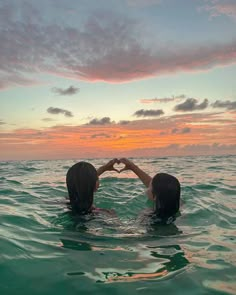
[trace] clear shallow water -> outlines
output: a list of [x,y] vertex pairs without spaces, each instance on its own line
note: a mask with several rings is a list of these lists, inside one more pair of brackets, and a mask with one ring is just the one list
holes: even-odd
[[[173,226],[151,226],[141,221],[140,212],[150,206],[144,194],[144,186],[130,171],[119,175],[114,172],[104,174],[101,179],[101,186],[95,197],[95,203],[98,207],[115,208],[118,218],[113,218],[101,215],[84,223],[74,219],[66,207],[66,198],[65,175],[68,169],[75,161],[36,161],[4,162],[0,163],[0,284],[1,294],[147,294],[236,294],[236,209],[236,156],[210,156],[206,157],[181,157],[134,159],[136,163],[151,175],[161,171],[173,174],[178,177],[182,185],[182,203],[181,214]],[[108,160],[88,160],[97,167]]]

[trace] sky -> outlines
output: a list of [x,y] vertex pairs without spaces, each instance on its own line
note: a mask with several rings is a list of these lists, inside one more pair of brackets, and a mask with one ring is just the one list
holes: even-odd
[[58,0],[0,0],[0,160],[74,159],[79,158],[147,157],[236,154],[236,0]]

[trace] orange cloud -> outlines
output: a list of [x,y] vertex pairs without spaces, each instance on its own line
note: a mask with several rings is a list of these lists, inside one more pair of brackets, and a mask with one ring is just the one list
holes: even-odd
[[9,132],[0,132],[1,150],[1,159],[38,159],[88,157],[136,156],[175,155],[181,154],[222,153],[236,153],[236,140],[235,135],[236,125],[234,117],[235,113],[223,113],[190,114],[178,115],[150,120],[135,120],[126,125],[114,124],[104,125],[56,126],[39,130],[31,129],[20,129]]

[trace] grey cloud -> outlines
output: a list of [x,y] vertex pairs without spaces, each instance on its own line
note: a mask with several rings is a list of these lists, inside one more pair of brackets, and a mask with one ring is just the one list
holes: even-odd
[[91,120],[90,121],[88,124],[89,125],[106,125],[114,123],[115,122],[111,121],[110,117],[104,117],[100,119],[96,118],[95,118]]
[[43,118],[42,121],[47,122],[56,121],[54,119],[50,118]]
[[178,129],[176,128],[172,129],[171,133],[174,134],[184,134],[192,132],[190,131],[192,130],[188,127],[184,127],[186,128]]
[[140,99],[140,103],[146,104],[157,103],[167,103],[175,100],[174,99],[173,97],[171,98],[161,98],[145,99]]
[[194,98],[187,98],[186,101],[182,103],[175,106],[174,110],[177,111],[189,111],[202,110],[207,108],[208,104],[208,99],[204,99],[204,101],[202,103],[198,104],[198,100]]
[[91,138],[108,138],[112,137],[108,134],[104,133],[96,133],[98,134],[94,134],[89,137]]
[[121,122],[120,120],[118,124],[122,125],[126,125],[130,123],[130,121],[128,120],[121,120]]
[[188,127],[186,127],[182,129],[181,132],[183,134],[190,133],[191,131],[192,130]]
[[157,103],[165,103],[181,100],[187,97],[183,94],[181,95],[169,97],[158,98],[156,97],[157,98],[147,99],[140,99],[140,103],[146,104]]
[[52,88],[52,91],[57,94],[64,96],[69,95],[73,95],[79,92],[80,90],[79,88],[72,86],[69,87],[65,89],[59,88],[56,87]]
[[214,102],[211,106],[214,108],[226,108],[228,110],[235,110],[236,108],[236,101],[232,102],[234,101],[228,101],[230,100],[224,101],[220,101],[218,100]]
[[179,129],[176,128],[172,129],[171,133],[174,134],[175,134],[179,131],[177,130]]
[[139,117],[158,117],[164,114],[163,110],[160,109],[156,110],[147,110],[141,109],[137,111],[134,114],[134,116]]
[[107,125],[111,124],[122,125],[126,125],[130,123],[132,121],[126,120],[122,120],[116,123],[115,121],[111,121],[111,118],[109,117],[104,117],[100,119],[96,118],[90,120],[86,125]]
[[0,125],[2,125],[6,124],[4,121],[0,120]]
[[47,110],[48,113],[53,114],[62,114],[66,117],[73,117],[73,116],[72,112],[69,111],[64,109],[59,108],[49,107]]

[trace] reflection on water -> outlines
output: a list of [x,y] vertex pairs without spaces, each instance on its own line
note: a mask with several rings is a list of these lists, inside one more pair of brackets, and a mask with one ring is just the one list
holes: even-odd
[[[113,232],[112,236],[107,235],[107,231],[106,226],[111,227],[110,222],[106,223],[106,219],[96,218],[92,217],[85,222],[74,220],[74,228],[76,228],[76,235],[74,231],[63,230],[61,240],[61,248],[79,252],[78,256],[80,259],[84,252],[92,251],[91,255],[103,257],[103,260],[97,258],[95,262],[89,267],[87,266],[82,269],[68,272],[67,276],[85,276],[91,279],[97,283],[130,282],[144,280],[158,280],[163,279],[181,272],[186,268],[189,263],[183,250],[180,245],[160,245],[159,241],[165,237],[175,237],[183,233],[174,224],[167,226],[159,226],[146,227],[146,232],[138,236],[134,236],[135,229],[132,219],[131,227],[128,228],[128,223],[122,224],[122,221],[119,222],[119,227],[113,227]],[[118,253],[119,263],[114,259],[111,265],[108,263],[104,268],[104,261],[110,256],[114,258]],[[103,233],[100,232],[99,239],[93,233],[100,231],[102,227]],[[136,230],[140,227],[136,224]],[[113,266],[114,261],[117,267]],[[112,254],[116,251],[116,255]]]
[[[184,251],[178,245],[157,247],[153,250],[150,250],[146,244],[145,248],[134,247],[130,249],[119,247],[112,247],[114,248],[92,246],[91,244],[83,242],[67,240],[62,240],[63,247],[79,251],[97,251],[100,255],[105,256],[114,251],[119,251],[120,264],[124,266],[119,268],[108,266],[104,268],[100,267],[99,262],[90,267],[90,271],[78,271],[66,273],[69,275],[84,275],[94,280],[98,283],[115,282],[130,282],[136,280],[140,280],[161,279],[167,276],[173,276],[186,268],[189,262],[185,257]],[[122,262],[122,256],[126,257]],[[131,254],[129,259],[129,253]]]
[[[184,257],[184,253],[178,245],[174,245],[172,246],[165,246],[157,248],[157,246],[155,251],[150,251],[148,257],[152,259],[147,259],[147,263],[145,268],[139,269],[135,269],[132,271],[122,270],[116,271],[113,268],[113,272],[105,272],[100,269],[104,277],[105,281],[110,282],[131,282],[135,280],[142,280],[159,279],[166,278],[166,276],[172,276],[184,270],[184,269],[190,262]],[[137,248],[135,252],[139,253]],[[145,262],[143,259],[142,261],[144,264]],[[137,262],[139,259],[137,256]],[[169,253],[172,252],[172,254]],[[150,261],[153,260],[153,262]]]

